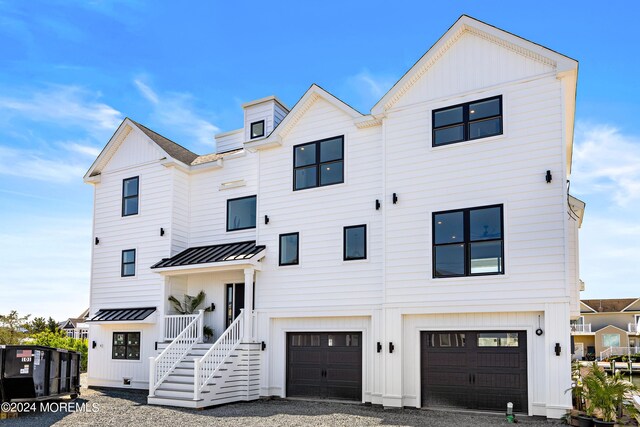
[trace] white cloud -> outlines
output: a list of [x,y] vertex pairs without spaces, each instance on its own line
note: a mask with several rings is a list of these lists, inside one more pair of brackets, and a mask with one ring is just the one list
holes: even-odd
[[34,92],[25,97],[10,97],[4,96],[0,97],[0,110],[7,114],[19,115],[23,119],[35,122],[47,122],[63,127],[78,127],[90,131],[99,131],[112,130],[117,127],[122,119],[122,114],[112,107],[98,100],[99,96],[80,87],[74,86],[63,86],[57,85],[44,90]]
[[574,153],[573,157],[572,188],[578,194],[600,194],[611,199],[617,206],[626,206],[630,203],[640,199],[640,137],[623,134],[617,128],[605,125],[593,125],[582,123],[578,123],[576,130]]
[[94,146],[83,143],[73,142],[61,142],[60,145],[67,150],[80,154],[94,158],[100,155],[101,149]]
[[[144,82],[142,78],[135,78],[134,84],[143,97],[152,104],[152,121],[171,128],[175,128],[177,132],[187,136],[202,146],[210,148],[215,145],[214,138],[214,134],[219,132],[219,128],[213,124],[204,117],[205,113],[200,112],[194,105],[194,100],[191,94],[170,92],[160,94],[151,88],[151,86]],[[176,141],[189,146],[191,141]]]
[[365,69],[357,74],[348,78],[346,83],[350,92],[354,93],[360,98],[357,102],[363,112],[369,111],[372,106],[393,86],[395,79],[387,76],[380,76],[376,75]]
[[7,147],[0,146],[0,174],[22,177],[44,181],[63,183],[68,183],[78,179],[84,174],[86,167],[76,164],[70,164],[68,159],[62,161],[56,158],[51,159],[46,158],[44,154],[36,151],[15,149]]

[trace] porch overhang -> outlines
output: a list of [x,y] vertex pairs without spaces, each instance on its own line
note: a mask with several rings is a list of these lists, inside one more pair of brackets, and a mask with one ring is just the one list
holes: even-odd
[[120,324],[143,323],[156,323],[157,311],[156,307],[140,307],[138,308],[117,308],[99,309],[97,313],[92,318],[87,320],[86,323],[97,324]]
[[190,274],[237,270],[241,270],[249,268],[256,270],[261,270],[260,261],[266,253],[266,247],[262,245],[256,245],[255,241],[240,242],[189,248],[170,258],[164,259],[151,267],[153,271],[164,276],[172,276]]

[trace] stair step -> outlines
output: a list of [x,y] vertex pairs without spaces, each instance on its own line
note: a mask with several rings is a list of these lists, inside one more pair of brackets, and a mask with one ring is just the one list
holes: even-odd
[[172,397],[154,396],[147,399],[148,404],[155,405],[169,406],[187,408],[198,408],[203,406],[204,404],[202,399],[196,401],[191,398]]
[[165,383],[180,383],[193,385],[194,381],[194,376],[192,375],[187,375],[173,374],[172,372],[172,374],[168,376],[164,382]]
[[158,388],[157,390],[171,390],[176,391],[181,390],[188,391],[193,394],[193,381],[189,382],[177,382],[166,378]]

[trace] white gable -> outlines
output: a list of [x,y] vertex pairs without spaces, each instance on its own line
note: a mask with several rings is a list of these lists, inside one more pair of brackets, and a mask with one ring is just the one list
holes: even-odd
[[125,168],[136,165],[140,165],[158,160],[167,156],[158,146],[158,145],[149,138],[141,131],[135,127],[131,127],[121,143],[101,171],[106,172]]
[[464,30],[458,37],[398,101],[394,107],[398,108],[416,103],[453,96],[475,90],[487,88],[510,81],[516,81],[529,77],[555,71],[555,66],[549,61],[544,61],[526,56],[487,37],[483,37],[482,33]]

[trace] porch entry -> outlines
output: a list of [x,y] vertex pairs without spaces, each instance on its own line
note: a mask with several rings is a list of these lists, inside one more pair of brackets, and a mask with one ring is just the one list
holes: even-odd
[[245,304],[245,284],[243,283],[226,284],[226,312],[225,329],[229,327],[241,312]]

